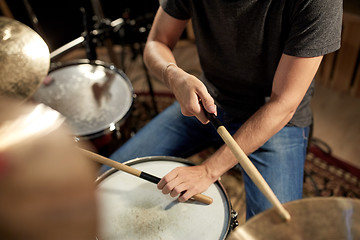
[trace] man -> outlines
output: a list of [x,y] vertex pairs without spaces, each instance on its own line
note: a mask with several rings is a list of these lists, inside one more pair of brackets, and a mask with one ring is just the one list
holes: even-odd
[[[144,60],[152,74],[163,81],[173,92],[178,101],[156,117],[123,146],[110,157],[116,160],[123,161],[138,157],[158,155],[186,157],[222,141],[205,116],[199,101],[201,101],[208,112],[215,113],[242,149],[253,162],[281,202],[293,201],[302,197],[303,171],[309,130],[312,120],[310,102],[313,91],[313,79],[324,55],[339,49],[340,43],[342,12],[342,0],[304,0],[290,1],[266,0],[262,1],[248,0],[166,0],[161,1],[144,50]],[[164,194],[169,194],[173,197],[179,196],[179,201],[185,201],[195,194],[203,192],[223,174],[237,164],[237,160],[226,145],[222,145],[215,153],[198,166],[182,167],[175,169],[162,178],[158,185]],[[186,25],[191,18],[203,74],[199,79],[178,67],[172,52]],[[243,171],[246,194],[247,219],[272,206],[247,175]]]

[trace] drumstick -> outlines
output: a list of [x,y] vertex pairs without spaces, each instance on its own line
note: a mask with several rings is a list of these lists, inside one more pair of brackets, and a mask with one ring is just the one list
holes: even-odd
[[[141,178],[150,182],[157,184],[161,179],[155,176],[131,167],[127,165],[110,159],[102,156],[100,155],[87,150],[80,148],[85,154],[88,158],[92,160],[106,165],[133,175]],[[210,197],[202,194],[197,194],[191,197],[191,199],[208,205],[212,203],[213,201],[214,200]]]
[[230,149],[233,153],[242,167],[252,180],[254,183],[265,196],[272,204],[277,210],[279,214],[284,220],[288,221],[292,218],[289,213],[283,206],[280,202],[267,183],[260,173],[250,160],[237,143],[234,139],[222,124],[215,114],[207,112],[202,104],[201,100],[200,103],[207,117],[215,128],[216,128],[218,133],[226,144]]

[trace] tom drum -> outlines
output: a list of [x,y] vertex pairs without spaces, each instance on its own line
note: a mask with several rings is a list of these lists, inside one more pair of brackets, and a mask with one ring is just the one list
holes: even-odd
[[94,145],[99,148],[106,144],[110,140],[98,141],[98,139],[109,139],[109,133],[113,133],[118,138],[120,134],[120,126],[123,125],[130,112],[133,102],[134,95],[131,83],[127,76],[123,72],[112,65],[98,60],[92,61],[84,59],[61,63],[53,64],[48,74],[51,81],[42,85],[33,96],[34,100],[45,104],[58,111],[64,115],[75,136],[80,139],[87,139],[93,141]]

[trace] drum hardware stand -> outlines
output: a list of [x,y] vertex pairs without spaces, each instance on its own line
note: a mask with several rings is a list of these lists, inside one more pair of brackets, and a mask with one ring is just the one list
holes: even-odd
[[83,18],[83,24],[84,30],[83,34],[85,41],[85,47],[87,58],[91,61],[97,60],[96,47],[94,40],[94,37],[91,31],[91,29],[88,22],[89,21],[88,16],[88,15],[86,12],[85,8],[81,7],[80,10],[82,12]]
[[[96,60],[96,49],[97,43],[102,42],[105,46],[107,48],[110,59],[114,64],[117,67],[121,68],[126,73],[123,59],[120,64],[113,50],[113,44],[112,37],[119,37],[120,40],[119,44],[123,46],[129,44],[134,54],[133,59],[135,59],[138,54],[134,46],[137,41],[140,45],[140,52],[146,79],[148,85],[154,111],[154,113],[151,113],[152,117],[158,114],[158,109],[150,76],[143,60],[143,47],[142,45],[146,38],[145,37],[146,30],[143,26],[138,28],[135,26],[136,20],[133,20],[121,18],[111,21],[103,17],[102,9],[98,0],[92,0],[93,8],[96,15],[90,19],[86,13],[84,8],[80,9],[83,14],[83,19],[84,31],[81,36],[50,53],[50,59],[53,61],[70,51],[81,46],[85,47],[88,60]],[[136,41],[125,39],[130,36],[131,37],[132,31],[141,34],[141,36],[136,36]],[[92,30],[88,21],[92,21],[95,20],[94,29]],[[115,32],[118,36],[112,36]],[[121,54],[125,54],[123,50]],[[144,39],[138,40],[143,37]]]
[[[121,67],[120,63],[113,50],[113,42],[110,36],[109,32],[114,29],[114,32],[118,30],[118,28],[114,28],[114,27],[110,21],[110,20],[106,19],[103,12],[102,6],[99,0],[91,0],[91,3],[94,14],[95,24],[95,31],[97,31],[103,29],[103,34],[104,32],[105,37],[102,38],[102,41],[107,50],[110,59],[115,65],[116,66],[121,68]],[[122,21],[120,26],[122,25],[123,21]]]
[[[133,61],[139,54],[142,62],[142,67],[143,67],[151,98],[153,107],[153,112],[150,112],[151,117],[155,116],[159,113],[157,103],[155,99],[155,95],[149,72],[146,66],[143,58],[144,44],[146,41],[147,36],[151,26],[137,26],[137,19],[130,19],[129,17],[130,13],[130,9],[126,9],[123,14],[124,24],[123,28],[119,32],[120,41],[120,45],[124,45],[129,44],[133,54],[132,59]],[[151,18],[145,16],[145,20],[150,19]],[[124,62],[124,55],[122,55],[122,62]],[[139,47],[137,49],[135,46],[136,43]],[[123,69],[125,71],[125,65]]]
[[[133,32],[142,34],[146,33],[146,29],[142,28],[134,28],[137,20],[132,20],[128,19],[129,13],[128,9],[125,11],[124,18],[125,20],[122,21],[120,27],[114,28],[109,20],[104,17],[103,11],[99,0],[91,0],[92,5],[95,16],[93,17],[95,20],[94,30],[89,29],[88,18],[84,17],[85,32],[84,32],[87,49],[88,57],[90,59],[96,57],[95,53],[96,54],[94,42],[92,40],[93,37],[99,37],[104,44],[108,51],[109,56],[111,60],[116,66],[120,66],[118,61],[113,50],[113,43],[111,39],[110,32],[119,32],[120,41],[122,45],[126,45],[126,40],[123,39],[127,37],[126,34],[128,29],[129,33]],[[145,75],[152,101],[154,112],[149,114],[153,117],[158,114],[158,109],[157,104],[155,100],[155,96],[149,73],[145,65],[143,58],[143,52],[142,39],[136,39],[136,41],[131,41],[130,46],[134,54],[133,59],[135,59],[137,55],[134,46],[134,42],[139,42],[140,48],[140,53],[142,61],[142,65],[145,73]],[[122,62],[121,67],[125,74],[126,72],[123,59],[124,55],[122,55]],[[92,52],[95,52],[94,57]],[[84,10],[82,10],[85,16]]]
[[[50,55],[51,60],[55,60],[70,51],[78,47],[84,46],[85,44],[85,38],[82,33],[82,36],[79,37],[75,39],[61,47],[51,52]],[[110,27],[116,31],[121,28],[124,23],[123,19],[119,18],[109,23]],[[104,30],[100,31],[101,30],[93,30],[89,32],[91,33],[90,34],[95,37],[98,37],[105,32]],[[108,30],[110,29],[105,29]]]
[[0,9],[4,16],[10,18],[14,19],[14,17],[11,11],[6,2],[6,0],[0,0]]
[[235,210],[231,210],[231,211],[230,215],[232,220],[230,225],[230,229],[233,230],[239,225],[238,220],[237,221],[238,214]]
[[142,65],[145,73],[145,77],[146,77],[149,89],[150,94],[151,96],[152,102],[154,109],[154,113],[152,115],[153,117],[157,115],[159,113],[158,110],[157,104],[155,100],[155,96],[152,85],[150,76],[147,68],[143,59],[143,46],[140,42],[140,52],[142,61]]

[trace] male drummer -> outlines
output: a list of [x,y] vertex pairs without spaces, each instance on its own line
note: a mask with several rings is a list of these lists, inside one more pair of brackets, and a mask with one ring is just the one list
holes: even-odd
[[[149,34],[144,53],[144,59],[149,70],[173,91],[177,101],[156,117],[110,157],[121,162],[138,157],[158,155],[163,156],[174,156],[186,158],[210,146],[222,143],[222,139],[208,122],[199,103],[200,99],[208,113],[214,113],[232,135],[241,148],[246,153],[282,203],[302,198],[304,164],[310,127],[312,123],[310,104],[314,88],[314,77],[324,55],[340,49],[342,13],[342,0],[312,0],[290,1],[267,0],[262,2],[251,0],[234,1],[214,0],[210,1],[162,0]],[[165,194],[170,194],[173,198],[183,192],[179,197],[179,201],[185,201],[195,194],[203,192],[222,175],[238,163],[228,146],[224,145],[200,165],[176,168],[161,179],[157,186]],[[198,78],[184,71],[177,65],[172,51],[191,18],[203,74]],[[246,195],[247,219],[272,206],[244,171],[243,173]]]

